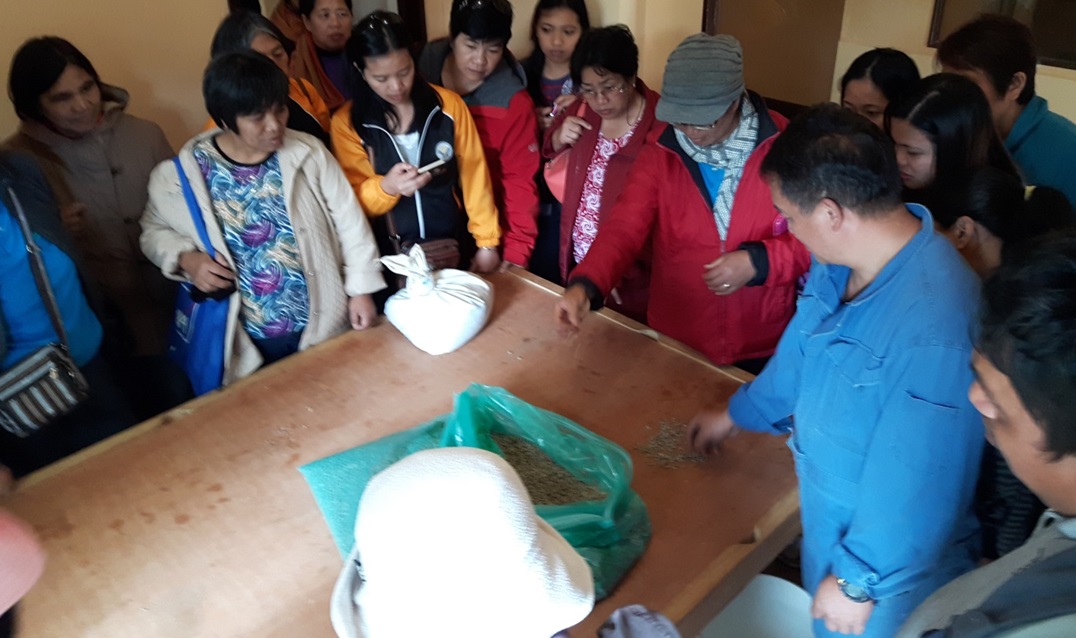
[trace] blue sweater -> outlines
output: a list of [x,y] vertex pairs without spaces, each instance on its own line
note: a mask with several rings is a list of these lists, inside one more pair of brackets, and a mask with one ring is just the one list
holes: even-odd
[[[30,262],[18,221],[0,201],[0,311],[7,329],[5,333],[6,350],[0,364],[0,370],[7,370],[24,357],[49,343],[58,343],[58,338],[51,322],[46,305],[35,284]],[[46,270],[69,341],[70,354],[77,365],[84,366],[97,354],[102,340],[102,328],[86,300],[77,271],[73,262],[61,249],[35,232],[33,236],[41,251]]]
[[1049,110],[1047,101],[1036,95],[1026,106],[1016,121],[1004,143],[1023,173],[1026,184],[1053,187],[1064,193],[1072,204],[1076,206],[1076,124]]
[[[851,271],[846,267],[814,262],[795,314],[765,371],[734,394],[729,407],[734,422],[747,429],[775,433],[792,430],[791,443],[800,483],[804,536],[803,565],[804,587],[811,593],[831,573],[863,588],[875,601],[899,596],[912,607],[946,581],[973,567],[977,526],[971,507],[984,439],[981,419],[966,397],[971,381],[972,328],[978,301],[979,281],[949,243],[936,233],[928,210],[911,204],[907,208],[922,221],[922,228],[853,301],[841,302]],[[890,636],[897,626],[876,633]]]

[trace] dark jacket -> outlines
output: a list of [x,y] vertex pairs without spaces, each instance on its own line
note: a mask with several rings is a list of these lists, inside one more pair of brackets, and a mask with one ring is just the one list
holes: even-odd
[[[390,196],[381,188],[381,179],[395,164],[404,161],[390,132],[374,124],[362,124],[359,131],[354,126],[351,103],[346,104],[333,115],[331,130],[333,151],[373,227],[382,254],[394,254],[386,222],[386,214],[391,212],[398,233],[403,241],[459,237],[465,225],[478,247],[495,247],[499,244],[500,233],[488,170],[477,130],[465,105],[459,96],[443,88],[434,86],[442,105],[426,115],[420,133],[420,166],[435,161],[437,145],[448,144],[453,150],[452,157],[414,197]],[[419,223],[419,204],[422,208],[422,224]]]

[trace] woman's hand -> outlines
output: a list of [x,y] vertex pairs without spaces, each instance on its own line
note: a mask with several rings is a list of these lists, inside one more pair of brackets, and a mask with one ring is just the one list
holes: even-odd
[[567,146],[574,145],[581,137],[584,131],[588,131],[592,129],[592,125],[585,121],[583,118],[575,116],[567,116],[560,127],[554,134],[552,139],[554,150],[559,151]]
[[472,261],[471,271],[487,274],[497,271],[501,263],[500,257],[496,249],[486,249],[480,248],[476,253]]
[[555,109],[559,111],[566,109],[576,102],[580,98],[575,94],[570,93],[568,94],[563,94],[557,97],[554,101]]
[[478,273],[491,273],[497,270],[501,262],[500,257],[496,248],[479,248],[472,261],[471,270]]
[[401,162],[393,166],[381,179],[381,189],[390,196],[400,196],[411,197],[418,190],[428,184],[432,177],[430,172],[419,174],[417,168],[410,164]]
[[552,107],[539,107],[535,109],[540,131],[544,132],[552,124],[554,116]]
[[377,312],[372,296],[367,294],[351,297],[348,302],[349,319],[353,330],[363,330],[372,326],[377,318]]
[[222,256],[218,254],[215,260],[202,251],[190,251],[180,254],[178,261],[180,269],[184,272],[197,289],[205,293],[210,294],[227,288],[234,287],[236,276]]
[[554,309],[554,319],[557,331],[562,336],[570,336],[578,332],[583,320],[590,311],[591,303],[586,293],[586,289],[582,285],[577,284],[567,287],[562,296],[556,303]]
[[61,207],[60,212],[61,220],[66,229],[74,236],[78,237],[84,234],[87,227],[85,218],[87,210],[86,205],[80,202],[72,202]]

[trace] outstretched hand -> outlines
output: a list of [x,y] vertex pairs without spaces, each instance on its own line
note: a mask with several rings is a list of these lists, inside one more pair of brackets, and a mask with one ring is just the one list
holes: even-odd
[[590,301],[583,286],[577,284],[568,287],[554,306],[554,319],[557,331],[562,336],[570,336],[577,333],[590,308]]
[[702,410],[691,419],[688,431],[688,440],[693,449],[700,453],[709,455],[717,452],[722,444],[728,439],[737,435],[740,431],[733,421],[727,409],[722,411],[710,410]]

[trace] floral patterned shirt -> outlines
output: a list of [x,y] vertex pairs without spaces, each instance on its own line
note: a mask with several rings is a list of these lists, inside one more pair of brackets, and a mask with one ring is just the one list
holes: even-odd
[[575,221],[572,237],[574,258],[576,263],[581,263],[597,235],[601,208],[601,203],[606,171],[610,158],[620,151],[628,142],[635,130],[636,124],[620,138],[610,139],[599,131],[598,138],[593,155],[589,164]]
[[238,288],[242,301],[240,316],[246,330],[253,339],[268,339],[282,337],[304,330],[309,318],[309,292],[293,227],[287,212],[278,155],[274,154],[257,166],[235,163],[221,152],[211,137],[194,146],[194,154],[208,186],[214,212],[238,271]]

